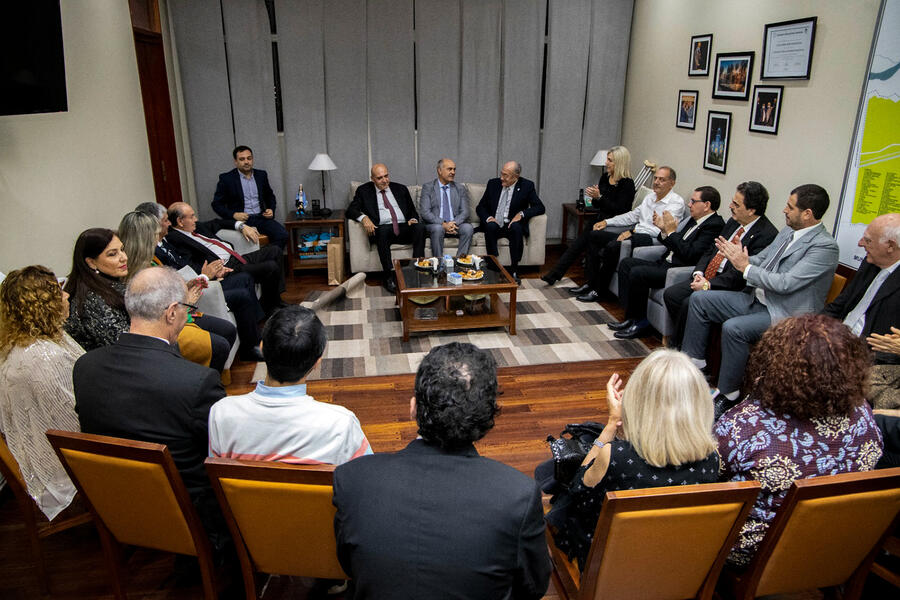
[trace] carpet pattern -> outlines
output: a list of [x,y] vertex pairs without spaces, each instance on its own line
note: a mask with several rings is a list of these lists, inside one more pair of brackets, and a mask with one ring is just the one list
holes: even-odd
[[[650,350],[639,340],[618,340],[605,325],[614,320],[599,304],[578,302],[564,289],[575,284],[567,279],[550,288],[538,279],[524,279],[517,293],[517,335],[511,337],[504,328],[411,334],[409,342],[402,342],[402,325],[395,298],[379,286],[360,285],[349,290],[346,296],[319,310],[319,316],[326,327],[329,341],[321,364],[308,376],[310,380],[335,378],[414,373],[423,356],[433,347],[454,341],[471,343],[492,353],[499,366],[517,366],[646,356]],[[302,304],[312,304],[323,292],[312,292]],[[265,365],[260,363],[262,373],[254,373],[254,379],[264,375]],[[508,303],[508,293],[500,297]]]

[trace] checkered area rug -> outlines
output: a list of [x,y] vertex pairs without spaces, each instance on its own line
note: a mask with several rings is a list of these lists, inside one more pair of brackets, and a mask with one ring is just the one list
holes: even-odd
[[[614,320],[599,304],[578,302],[565,288],[576,285],[566,278],[554,287],[548,287],[540,279],[524,279],[517,293],[517,335],[511,336],[502,328],[411,334],[409,342],[402,342],[402,321],[394,298],[380,286],[360,285],[338,300],[319,311],[319,316],[326,327],[329,340],[321,364],[309,376],[309,380],[350,377],[414,373],[423,356],[433,347],[454,341],[471,343],[492,353],[499,366],[517,366],[646,356],[650,351],[640,340],[617,340],[605,325]],[[313,292],[304,300],[304,305],[311,303],[324,292]],[[500,294],[501,298],[508,303],[508,294]]]

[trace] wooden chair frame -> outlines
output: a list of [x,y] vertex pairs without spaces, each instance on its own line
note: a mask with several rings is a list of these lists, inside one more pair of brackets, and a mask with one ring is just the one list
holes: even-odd
[[[0,435],[0,472],[6,480],[16,500],[23,518],[33,562],[41,591],[46,595],[50,594],[48,573],[41,548],[40,540],[53,534],[91,521],[91,515],[87,512],[74,513],[68,516],[69,508],[65,510],[52,521],[48,521],[28,492],[20,470],[2,435]],[[5,458],[7,454],[12,464],[8,464]]]
[[[756,598],[756,592],[768,562],[779,543],[796,507],[802,502],[831,496],[878,491],[900,487],[900,468],[848,473],[795,480],[762,541],[756,554],[744,571],[737,573],[726,571],[725,575],[734,591],[736,600]],[[861,596],[865,581],[874,561],[888,536],[900,523],[900,510],[893,520],[844,585],[843,594],[844,599],[853,599]]]
[[205,465],[214,491],[221,507],[236,547],[241,566],[247,600],[257,600],[255,576],[258,570],[245,542],[221,483],[221,478],[280,483],[332,486],[334,465],[304,465],[288,464],[271,461],[250,461],[221,458],[206,458]]
[[62,450],[67,449],[116,458],[158,465],[163,469],[176,501],[183,514],[195,548],[200,567],[204,596],[207,600],[214,600],[218,598],[211,545],[204,528],[191,501],[182,479],[168,450],[165,445],[90,434],[48,430],[46,435],[90,511],[99,533],[114,595],[118,599],[127,598],[122,583],[121,545],[104,523],[103,516],[98,513],[75,473],[70,467]]
[[[552,575],[555,587],[562,598],[587,600],[593,598],[603,559],[603,552],[610,534],[610,527],[615,517],[622,513],[660,510],[739,502],[743,504],[733,524],[697,593],[696,598],[707,600],[713,597],[715,586],[729,552],[735,542],[760,490],[759,482],[749,481],[689,485],[608,492],[600,514],[584,572],[580,575],[580,582],[576,581],[577,569],[555,545],[549,532],[547,534],[553,565]],[[653,565],[642,565],[649,568]]]

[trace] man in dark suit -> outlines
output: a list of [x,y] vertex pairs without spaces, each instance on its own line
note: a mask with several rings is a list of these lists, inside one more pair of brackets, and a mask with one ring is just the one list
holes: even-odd
[[236,169],[220,174],[211,207],[222,218],[243,222],[254,227],[269,238],[270,243],[283,250],[288,240],[289,236],[283,225],[274,218],[276,203],[275,195],[269,183],[266,171],[253,169],[253,153],[249,147],[241,145],[232,150]]
[[[691,280],[668,287],[663,295],[667,309],[676,326],[675,332],[668,338],[669,345],[674,348],[680,348],[682,338],[687,317],[688,301],[692,293],[710,290],[728,290],[737,291],[743,289],[746,285],[741,273],[720,253],[714,243],[710,243],[697,262]],[[750,181],[738,185],[730,206],[732,217],[724,226],[721,236],[729,240],[738,240],[748,251],[748,256],[754,256],[770,244],[777,234],[777,229],[765,216],[769,193],[761,183]]]
[[710,186],[702,186],[695,189],[689,201],[690,216],[679,230],[679,225],[669,211],[664,211],[661,216],[653,213],[653,224],[661,230],[657,237],[666,250],[658,260],[652,261],[629,257],[620,262],[618,268],[620,302],[625,308],[625,320],[609,324],[609,328],[615,331],[615,338],[630,339],[646,335],[651,326],[646,318],[647,302],[651,288],[659,288],[665,286],[666,272],[669,268],[694,264],[701,254],[712,245],[724,226],[724,221],[716,212],[720,205],[720,195],[716,189]]
[[480,230],[484,233],[488,255],[499,256],[498,238],[509,239],[510,271],[518,284],[519,280],[517,271],[524,249],[524,237],[529,235],[528,221],[533,217],[544,214],[545,208],[537,194],[533,182],[524,178],[520,177],[521,167],[517,161],[509,161],[502,166],[500,177],[489,180],[484,193],[476,209],[481,223]]
[[187,319],[186,286],[180,276],[169,267],[141,270],[129,283],[124,301],[130,318],[130,330],[120,335],[116,343],[89,352],[77,360],[72,371],[76,406],[82,432],[163,444],[167,446],[215,547],[221,548],[215,533],[226,536],[203,464],[208,452],[208,416],[211,405],[226,395],[215,370],[184,360],[177,349],[176,340]]
[[396,292],[396,282],[394,277],[390,245],[412,243],[414,257],[424,257],[425,231],[406,186],[401,184],[392,183],[386,165],[378,163],[371,168],[371,181],[359,186],[346,212],[347,218],[359,221],[364,227],[372,242],[376,244],[384,276],[384,287],[391,293]]
[[472,443],[484,436],[493,426],[497,408],[496,364],[490,354],[470,344],[452,343],[432,349],[419,365],[410,406],[420,436],[400,452],[363,456],[339,466],[334,473],[335,528],[338,557],[355,588],[351,597],[407,599],[463,597],[473,600],[499,598],[540,599],[548,588],[550,565],[544,534],[540,490],[531,478],[506,465],[480,456]]

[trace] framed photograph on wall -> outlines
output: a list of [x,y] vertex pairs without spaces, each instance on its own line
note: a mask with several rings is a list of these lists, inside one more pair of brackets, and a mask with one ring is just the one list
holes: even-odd
[[692,36],[689,60],[689,76],[707,76],[709,73],[709,67],[713,34],[704,34],[702,35]]
[[784,86],[756,85],[753,90],[752,108],[750,117],[749,130],[768,134],[777,135]]
[[732,117],[732,113],[728,112],[708,111],[707,129],[703,163],[703,168],[725,174],[726,170]]
[[751,52],[717,53],[716,58],[715,74],[712,97],[718,99],[748,100],[750,91],[753,62],[755,53]]
[[676,123],[676,127],[691,129],[695,129],[698,104],[698,98],[699,92],[696,90],[679,90]]
[[817,17],[801,19],[769,24],[765,25],[760,79],[809,79],[815,36]]

